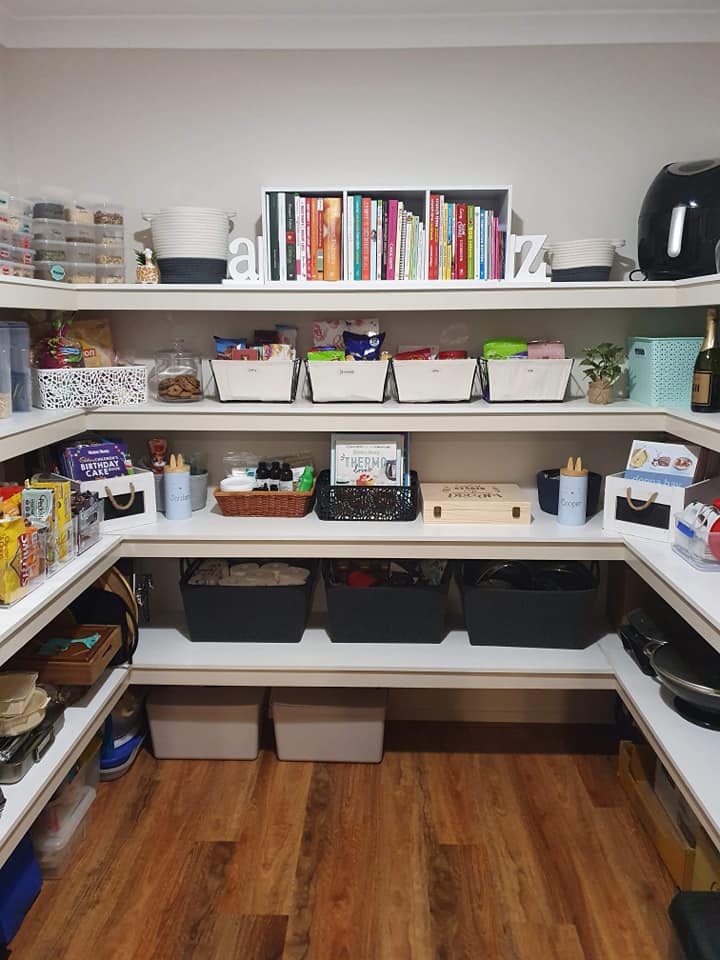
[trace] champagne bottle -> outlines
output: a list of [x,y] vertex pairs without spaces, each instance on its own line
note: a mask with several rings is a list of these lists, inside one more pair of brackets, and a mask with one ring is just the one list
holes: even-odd
[[713,308],[708,308],[706,320],[707,325],[705,337],[695,364],[692,387],[691,404],[691,409],[696,412],[715,412],[720,411],[720,348],[717,335],[717,311]]

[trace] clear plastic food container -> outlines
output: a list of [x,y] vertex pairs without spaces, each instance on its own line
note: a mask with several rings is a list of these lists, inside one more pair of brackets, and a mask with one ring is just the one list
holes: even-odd
[[0,227],[9,230],[29,236],[32,232],[32,218],[17,215],[4,212],[0,208]]
[[31,216],[32,212],[32,202],[27,199],[10,195],[7,205],[7,214],[12,217],[27,218]]
[[92,225],[94,222],[94,212],[93,205],[87,201],[81,199],[70,202],[65,209],[65,218],[69,223],[87,225]]
[[42,240],[59,241],[64,242],[67,238],[67,225],[64,220],[46,219],[34,219],[32,222],[32,231],[33,237],[37,240]]
[[96,268],[94,263],[80,262],[69,262],[65,264],[65,268],[68,282],[72,284],[96,284]]
[[36,252],[36,259],[44,261],[52,261],[63,262],[68,259],[68,244],[63,241],[52,239],[43,239],[33,238],[32,245]]
[[32,237],[28,234],[23,234],[14,232],[8,229],[4,229],[0,225],[0,243],[4,243],[22,249],[31,249],[32,243]]
[[67,282],[68,278],[67,275],[66,264],[55,261],[45,261],[39,260],[34,263],[35,278],[47,281],[60,282]]
[[85,223],[72,221],[65,224],[65,238],[68,242],[96,244],[97,239],[97,227],[92,223]]
[[96,258],[97,245],[93,243],[68,242],[66,245],[68,261],[72,263],[94,263]]
[[107,201],[100,204],[96,205],[94,212],[94,223],[102,225],[107,225],[122,226],[124,223],[124,209],[122,205],[109,201]]
[[104,245],[118,243],[123,243],[124,239],[124,226],[113,224],[99,224],[95,228],[97,232],[96,237],[96,242]]
[[109,264],[116,265],[124,263],[124,243],[106,242],[94,247],[96,263],[105,265]]
[[28,279],[34,278],[35,274],[35,268],[33,264],[26,264],[3,260],[0,263],[0,276],[11,276],[22,277]]
[[120,284],[125,282],[125,268],[123,263],[118,264],[102,264],[96,266],[96,275],[98,284]]
[[0,243],[0,261],[10,261],[22,264],[29,264],[33,262],[34,252],[30,249]]

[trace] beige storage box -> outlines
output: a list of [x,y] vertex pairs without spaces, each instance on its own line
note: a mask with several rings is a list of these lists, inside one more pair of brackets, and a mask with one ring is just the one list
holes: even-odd
[[160,759],[255,759],[258,755],[260,710],[265,696],[265,688],[227,687],[191,687],[180,686],[154,688],[146,702],[154,755]]
[[271,695],[271,712],[274,723],[277,753],[280,760],[334,761],[378,763],[382,760],[386,706],[386,691],[373,689],[318,688],[274,688]]

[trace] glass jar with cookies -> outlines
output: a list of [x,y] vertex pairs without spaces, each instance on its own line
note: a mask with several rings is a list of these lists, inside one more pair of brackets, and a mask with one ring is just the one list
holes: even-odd
[[201,358],[185,349],[183,340],[175,340],[171,347],[155,353],[155,368],[154,375],[156,399],[165,402],[180,403],[195,402],[203,399]]

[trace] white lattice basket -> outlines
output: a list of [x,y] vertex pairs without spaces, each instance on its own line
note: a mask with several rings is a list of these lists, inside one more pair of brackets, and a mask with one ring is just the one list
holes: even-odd
[[33,406],[48,409],[54,409],[116,405],[134,405],[147,403],[147,390],[148,368],[141,365],[128,366],[67,369],[33,370]]

